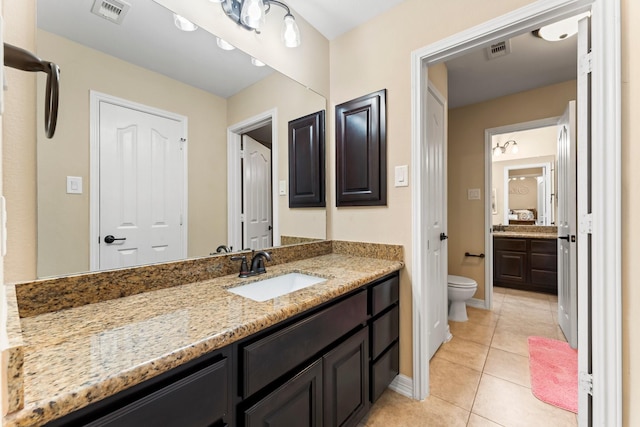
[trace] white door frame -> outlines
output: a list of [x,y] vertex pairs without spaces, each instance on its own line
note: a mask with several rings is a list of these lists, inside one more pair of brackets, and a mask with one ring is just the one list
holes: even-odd
[[428,313],[427,274],[420,261],[426,250],[425,228],[421,219],[425,205],[431,202],[427,195],[423,196],[421,183],[424,175],[426,130],[424,121],[426,105],[424,101],[428,79],[428,67],[475,49],[487,46],[498,40],[536,29],[548,22],[577,14],[592,8],[592,114],[593,162],[591,171],[594,185],[592,197],[594,214],[590,224],[594,250],[591,270],[593,278],[592,297],[593,393],[593,425],[618,426],[622,425],[621,288],[621,178],[620,171],[621,155],[621,94],[620,7],[619,0],[540,0],[413,52],[412,57],[412,179],[412,225],[413,231],[412,252],[413,334],[413,397],[422,401],[429,393],[427,326]]
[[278,246],[282,243],[279,228],[279,201],[277,192],[279,175],[278,162],[279,153],[278,134],[278,114],[276,108],[264,112],[229,126],[227,130],[227,205],[228,241],[227,245],[242,250],[241,219],[242,193],[240,159],[241,136],[245,133],[258,128],[269,122],[272,122],[272,145],[271,149],[272,155],[272,211],[273,235],[272,246]]
[[182,258],[187,258],[188,248],[188,192],[188,118],[185,116],[99,92],[91,90],[90,95],[90,215],[89,249],[90,263],[90,271],[99,271],[100,259],[100,249],[99,245],[100,231],[100,151],[99,147],[100,139],[100,103],[105,102],[115,105],[178,121],[182,124],[182,136],[184,140],[183,151],[183,165],[184,181],[182,208],[183,216],[182,239],[183,243]]
[[[556,126],[560,116],[547,118],[492,128],[485,129],[485,194],[491,194],[493,177],[492,176],[492,138],[497,135],[535,129],[552,126]],[[485,197],[485,252],[486,256],[485,261],[485,296],[484,301],[475,299],[471,302],[476,306],[490,310],[493,306],[493,244],[492,231],[493,227],[492,218],[489,213],[492,212],[491,201],[491,197]]]

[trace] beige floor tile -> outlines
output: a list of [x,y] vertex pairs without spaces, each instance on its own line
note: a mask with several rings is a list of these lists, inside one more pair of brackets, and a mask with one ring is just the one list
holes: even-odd
[[526,320],[514,321],[506,317],[502,317],[496,325],[495,333],[507,331],[520,334],[520,335],[533,336],[542,336],[555,339],[557,336],[557,324],[538,322],[530,320]]
[[469,412],[434,396],[431,396],[423,401],[415,401],[387,389],[358,426],[365,427],[379,427],[402,426],[431,427],[466,426],[469,416]]
[[506,294],[507,290],[507,288],[502,287],[498,286],[494,286],[493,288],[494,294],[494,298],[496,294]]
[[454,337],[458,337],[484,345],[488,346],[491,342],[493,334],[494,334],[495,326],[478,325],[472,322],[456,322],[450,321],[449,324],[451,333]]
[[519,290],[517,289],[507,288],[506,293],[507,296],[523,298],[529,300],[544,300],[548,301],[548,297],[550,294],[536,292]]
[[530,388],[530,378],[529,357],[517,354],[508,352],[492,347],[489,351],[483,372],[490,375]]
[[434,357],[430,362],[430,390],[432,395],[467,410],[471,409],[476,392],[481,376],[481,372],[475,370],[443,359]]
[[577,425],[575,414],[547,404],[535,398],[528,388],[485,374],[482,378],[472,410],[473,413],[505,426],[513,427],[546,426],[560,427]]
[[454,336],[452,340],[442,345],[435,355],[436,358],[441,358],[450,362],[456,363],[475,370],[482,372],[484,367],[489,347],[478,343]]
[[467,427],[501,427],[500,424],[495,423],[491,421],[476,414],[471,413]]
[[499,318],[499,313],[492,310],[488,310],[471,307],[467,307],[468,322],[480,325],[491,326],[495,325]]
[[521,297],[523,296],[515,296],[507,294],[504,299],[503,306],[508,305],[514,305],[518,307],[522,310],[522,308],[540,310],[551,311],[551,302],[545,297],[544,299]]
[[500,320],[509,319],[514,323],[526,322],[527,321],[537,323],[554,324],[553,316],[550,309],[537,309],[530,307],[523,306],[516,302],[504,302],[500,314]]
[[504,351],[513,353],[528,357],[528,335],[523,335],[519,333],[507,330],[496,331],[491,342],[491,348],[496,348]]

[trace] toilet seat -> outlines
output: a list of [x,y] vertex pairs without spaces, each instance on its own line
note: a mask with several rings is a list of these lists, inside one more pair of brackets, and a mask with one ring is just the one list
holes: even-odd
[[458,288],[467,288],[476,287],[477,285],[476,281],[472,279],[465,277],[454,275],[448,275],[448,286]]

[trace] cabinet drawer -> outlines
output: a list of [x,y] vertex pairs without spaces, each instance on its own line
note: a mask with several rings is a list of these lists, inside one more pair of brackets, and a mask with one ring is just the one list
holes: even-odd
[[370,395],[372,403],[376,401],[399,372],[399,345],[397,341],[390,349],[381,356],[379,360],[372,364],[370,381],[371,387],[371,391]]
[[365,289],[358,293],[336,304],[278,331],[271,333],[265,337],[242,348],[241,353],[241,366],[243,370],[242,389],[242,397],[248,397],[295,367],[301,364],[350,331],[367,320],[367,293]]
[[113,412],[86,425],[91,427],[104,426],[120,427],[157,426],[209,426],[222,419],[226,414],[228,402],[227,388],[228,376],[228,359],[226,358],[215,363],[127,405]]
[[554,254],[536,253],[532,253],[530,259],[531,269],[550,271],[554,272],[557,271],[557,257],[554,251]]
[[371,358],[375,359],[395,340],[399,337],[399,310],[397,304],[391,310],[372,322],[370,330],[371,332]]
[[557,289],[557,273],[554,271],[531,270],[531,283],[537,285],[542,285],[547,287],[550,289]]
[[498,238],[494,237],[494,249],[504,250],[511,251],[518,251],[527,252],[527,239],[507,238]]
[[399,279],[398,275],[394,275],[394,276],[375,285],[370,290],[370,312],[373,317],[389,306],[397,302],[399,298]]
[[548,240],[531,240],[531,253],[536,253],[557,254],[557,240]]

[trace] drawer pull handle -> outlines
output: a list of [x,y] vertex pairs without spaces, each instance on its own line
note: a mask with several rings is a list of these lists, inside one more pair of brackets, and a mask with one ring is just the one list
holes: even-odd
[[465,252],[465,257],[472,257],[485,258],[485,254],[483,253],[478,254],[474,254],[467,252]]

